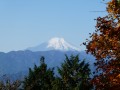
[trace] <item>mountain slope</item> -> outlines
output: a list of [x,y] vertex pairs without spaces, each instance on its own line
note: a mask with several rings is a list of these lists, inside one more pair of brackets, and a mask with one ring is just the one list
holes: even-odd
[[18,73],[20,74],[18,75],[16,75],[20,77],[19,75],[24,75],[23,71],[24,72],[26,72],[27,73],[29,69],[29,67],[33,68],[34,64],[39,65],[40,63],[40,57],[43,56],[45,57],[45,62],[47,63],[48,67],[56,67],[61,65],[61,64],[65,59],[65,55],[66,53],[69,57],[71,54],[75,55],[79,54],[81,60],[82,59],[86,58],[86,61],[90,63],[92,69],[93,67],[94,59],[91,55],[87,55],[85,52],[69,51],[63,52],[61,51],[54,50],[50,51],[40,51],[36,52],[28,51],[14,51],[7,53],[0,52],[0,76],[6,75],[4,74],[11,75],[13,78],[13,74],[14,75]]
[[43,51],[54,50],[67,51],[80,51],[80,49],[72,45],[67,42],[62,38],[53,38],[51,39],[47,42],[41,44],[35,47],[31,47],[26,50],[35,51]]
[[27,50],[21,51],[13,51],[6,53],[0,52],[0,77],[5,75],[5,74],[10,76],[13,80],[13,77],[15,80],[17,76],[17,79],[20,79],[20,77],[24,77],[24,75],[27,75],[29,68],[33,68],[34,66],[34,64],[39,65],[40,65],[40,57],[43,56],[45,57],[45,61],[49,68],[50,67],[56,67],[60,66],[63,61],[64,63],[65,58],[65,54],[69,56],[68,57],[71,55],[78,55],[79,53],[80,59],[81,60],[83,60],[85,58],[87,62],[89,62],[93,71],[94,67],[93,66],[94,61],[94,57],[89,54],[88,55],[84,52],[80,51],[80,49],[68,43],[62,38],[53,38],[51,39],[47,42],[41,44],[35,47],[28,48]]

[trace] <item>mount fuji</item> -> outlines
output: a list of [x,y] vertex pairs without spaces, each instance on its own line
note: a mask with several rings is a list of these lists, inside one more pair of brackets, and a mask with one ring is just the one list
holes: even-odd
[[[49,68],[53,67],[56,68],[55,70],[57,70],[57,67],[59,67],[64,61],[66,57],[65,56],[66,54],[69,58],[72,55],[79,55],[80,59],[81,60],[85,59],[87,60],[85,61],[90,63],[90,67],[93,71],[94,69],[93,64],[95,60],[94,57],[89,54],[86,54],[86,52],[81,50],[78,48],[72,45],[67,42],[62,38],[53,38],[46,42],[41,44],[35,47],[31,47],[25,50],[13,51],[7,52],[9,53],[0,52],[0,81],[3,77],[4,79],[4,75],[8,75],[6,76],[13,80],[19,79],[23,79],[28,73],[29,67],[32,68],[34,68],[34,64],[39,65],[41,65],[40,64],[39,60],[41,56],[43,56],[45,57],[45,61]],[[58,71],[54,71],[56,72]]]
[[56,37],[51,39],[47,42],[46,42],[34,47],[27,48],[27,50],[34,51],[32,52],[39,51],[46,51],[53,50],[66,51],[80,51],[80,49],[70,44],[63,39],[65,38],[58,38]]

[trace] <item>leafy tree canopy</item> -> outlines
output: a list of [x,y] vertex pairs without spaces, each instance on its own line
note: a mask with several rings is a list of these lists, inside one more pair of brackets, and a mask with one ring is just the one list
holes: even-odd
[[87,52],[89,52],[96,57],[97,63],[96,62],[97,70],[103,72],[99,75],[94,77],[93,82],[96,87],[96,89],[100,89],[111,90],[114,88],[114,90],[119,88],[120,90],[120,0],[110,0],[107,4],[107,9],[108,15],[104,17],[99,17],[95,20],[97,21],[96,27],[96,31],[92,34],[91,35],[91,40],[87,40],[86,46],[87,50]]

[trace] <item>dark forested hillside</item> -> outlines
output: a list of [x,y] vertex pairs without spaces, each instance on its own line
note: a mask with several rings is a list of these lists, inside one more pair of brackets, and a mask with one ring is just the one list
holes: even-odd
[[[43,56],[46,58],[46,61],[45,61],[48,65],[48,67],[56,67],[61,65],[61,64],[65,59],[65,55],[66,53],[69,57],[72,54],[77,55],[78,53],[81,59],[86,58],[86,61],[90,62],[91,64],[94,62],[94,58],[90,55],[88,55],[84,52],[70,51],[65,52],[53,50],[54,51],[40,51],[36,52],[28,51],[13,51],[6,53],[0,52],[0,76],[7,75],[15,79],[17,77],[21,77],[25,75],[26,75],[27,71],[28,73],[28,68],[31,67],[31,68],[35,65],[33,64],[39,65],[40,57]],[[89,60],[91,60],[93,61],[91,61]],[[94,65],[90,65],[92,66]]]

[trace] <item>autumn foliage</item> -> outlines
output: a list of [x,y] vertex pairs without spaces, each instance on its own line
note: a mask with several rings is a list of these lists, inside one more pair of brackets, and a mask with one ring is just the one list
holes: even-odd
[[97,21],[96,27],[96,31],[92,34],[91,35],[91,40],[88,40],[86,44],[87,50],[87,52],[89,52],[96,57],[96,61],[95,65],[97,66],[96,72],[100,72],[96,75],[95,75],[92,81],[95,86],[96,89],[98,90],[102,89],[103,90],[120,90],[120,0],[112,0],[107,3],[107,9],[108,15],[104,17],[99,17],[95,20]]

